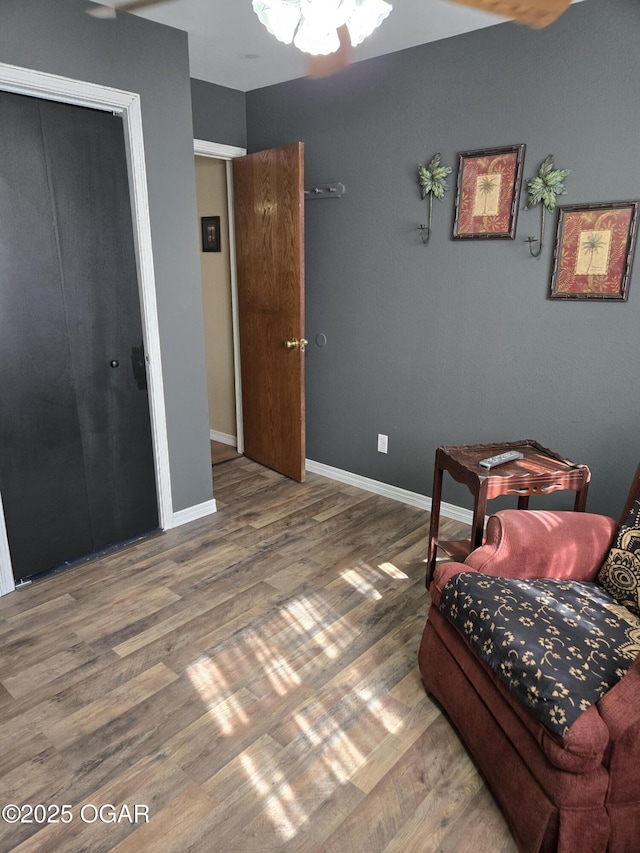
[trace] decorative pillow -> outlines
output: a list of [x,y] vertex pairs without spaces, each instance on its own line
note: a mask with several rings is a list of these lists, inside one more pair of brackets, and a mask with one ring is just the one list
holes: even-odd
[[635,501],[626,521],[620,529],[607,557],[598,574],[598,582],[619,602],[635,613],[640,615],[640,498]]

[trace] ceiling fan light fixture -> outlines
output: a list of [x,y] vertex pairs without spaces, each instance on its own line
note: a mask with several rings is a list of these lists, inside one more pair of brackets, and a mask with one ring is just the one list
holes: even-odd
[[296,47],[301,51],[313,55],[327,55],[336,52],[340,45],[338,34],[336,29],[328,30],[324,28],[315,27],[307,20],[303,18],[298,27],[293,42]]
[[355,47],[371,35],[374,31],[388,16],[393,6],[384,0],[355,0],[353,11],[345,22],[349,30],[352,45]]
[[260,21],[275,38],[284,43],[291,44],[300,20],[299,0],[253,0],[253,9]]
[[340,40],[337,31],[341,26],[347,25],[352,45],[357,46],[379,26],[392,10],[392,6],[384,0],[253,0],[253,9],[261,22],[271,34],[284,43],[293,43],[301,51],[315,55],[326,55],[339,50]]

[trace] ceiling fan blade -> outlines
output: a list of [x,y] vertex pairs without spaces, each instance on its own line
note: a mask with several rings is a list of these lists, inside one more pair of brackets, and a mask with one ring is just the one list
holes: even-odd
[[542,28],[547,26],[557,19],[569,6],[572,0],[452,0],[459,4],[469,6],[509,18],[517,22],[537,28]]
[[347,26],[343,25],[337,29],[340,45],[337,51],[330,54],[324,55],[313,55],[309,56],[308,65],[308,77],[315,79],[326,77],[339,73],[346,69],[350,63],[351,57],[351,42],[349,32]]
[[118,11],[127,12],[133,12],[139,9],[156,5],[166,2],[170,2],[172,0],[125,0],[127,1],[115,7],[97,4],[96,3],[94,8],[88,8],[86,13],[98,18],[115,18]]

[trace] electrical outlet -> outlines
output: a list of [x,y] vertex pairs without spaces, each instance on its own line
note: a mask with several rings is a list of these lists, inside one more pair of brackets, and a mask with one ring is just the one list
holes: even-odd
[[383,434],[378,434],[377,451],[385,454],[388,453],[388,436]]

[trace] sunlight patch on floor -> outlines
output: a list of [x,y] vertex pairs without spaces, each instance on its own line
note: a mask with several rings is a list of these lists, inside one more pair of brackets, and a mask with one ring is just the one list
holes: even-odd
[[409,576],[399,569],[392,563],[388,562],[383,563],[379,564],[378,568],[394,579],[399,579],[408,580]]
[[401,729],[403,725],[402,719],[391,711],[385,708],[381,700],[375,698],[372,692],[369,688],[356,689],[354,693],[359,699],[385,728],[387,733],[394,733]]
[[[380,685],[373,681],[368,687],[366,672],[361,682],[350,690],[344,685],[344,695],[335,697],[326,708],[320,701],[298,708],[283,723],[288,724],[293,740],[283,747],[282,761],[289,761],[300,750],[301,771],[292,785],[278,766],[262,767],[250,755],[240,755],[241,765],[262,806],[261,814],[282,842],[292,839],[310,818],[303,808],[311,790],[322,787],[324,797],[348,782],[356,770],[364,765],[372,751],[388,736],[398,732],[404,724],[396,703],[380,697]],[[353,614],[339,615],[324,597],[312,593],[299,596],[215,653],[215,659],[204,656],[188,667],[187,672],[222,735],[227,736],[252,722],[242,706],[260,681],[281,698],[304,684],[300,674],[318,661],[318,652],[331,661],[345,653],[361,635],[362,627],[352,624]],[[375,584],[407,580],[407,575],[391,563],[385,562],[374,568],[364,563],[340,572],[340,578],[374,606],[383,596]]]
[[229,684],[214,662],[207,658],[203,657],[187,668],[187,674],[202,700],[208,706],[208,712],[216,722],[223,736],[231,736],[238,725],[245,725],[249,723],[249,719],[237,697],[230,693]]
[[295,600],[282,609],[282,615],[288,619],[289,624],[293,624],[299,627],[300,633],[311,631],[318,626],[320,616],[318,611],[307,597],[302,597]]
[[330,771],[335,782],[335,787],[346,782],[350,773],[364,762],[365,757],[356,747],[345,733],[340,725],[325,712],[324,718],[321,723],[308,721],[302,713],[294,714],[294,719],[303,737],[314,750],[318,752],[318,756]]
[[354,641],[359,636],[359,632],[352,626],[347,618],[342,617],[321,631],[312,638],[312,643],[320,648],[321,652],[331,660],[336,659],[340,653],[349,647],[350,643]]
[[375,600],[380,600],[382,597],[381,593],[356,569],[351,569],[340,573],[342,578],[359,592],[366,597]]
[[308,816],[303,810],[290,785],[281,771],[275,771],[267,779],[249,756],[243,755],[241,759],[244,770],[249,780],[264,803],[264,812],[273,825],[280,838],[285,841],[294,837],[301,826],[308,820]]
[[267,677],[273,688],[279,696],[283,696],[301,684],[301,680],[281,651],[276,649],[274,645],[258,635],[247,637],[247,643],[254,653],[256,663]]

